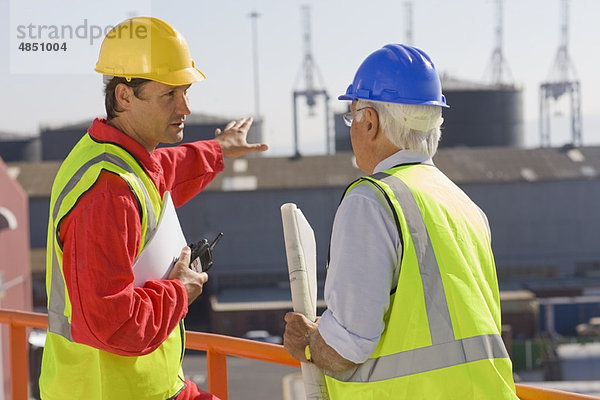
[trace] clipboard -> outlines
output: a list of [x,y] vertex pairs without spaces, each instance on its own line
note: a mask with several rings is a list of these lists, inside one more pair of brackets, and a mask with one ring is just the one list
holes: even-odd
[[134,287],[142,287],[148,280],[159,280],[166,279],[180,254],[183,247],[187,245],[170,193],[166,191],[163,196],[161,212],[159,216],[156,229],[144,248],[137,258],[133,266],[134,277]]

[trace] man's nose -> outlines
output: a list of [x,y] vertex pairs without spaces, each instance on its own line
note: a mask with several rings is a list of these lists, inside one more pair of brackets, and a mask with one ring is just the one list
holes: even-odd
[[190,115],[191,111],[189,107],[189,101],[187,95],[188,94],[182,94],[181,98],[178,100],[177,105],[176,113],[178,114],[185,115]]

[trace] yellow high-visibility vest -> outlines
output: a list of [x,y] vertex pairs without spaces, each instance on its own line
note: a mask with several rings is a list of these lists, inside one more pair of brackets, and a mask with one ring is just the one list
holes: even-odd
[[326,372],[326,380],[331,400],[344,399],[378,400],[395,399],[458,399],[516,399],[511,362],[501,337],[500,308],[499,293],[487,219],[483,213],[461,190],[433,165],[402,165],[358,180],[346,190],[360,184],[374,184],[374,190],[380,190],[393,210],[403,242],[403,252],[397,286],[391,290],[389,308],[384,317],[385,327],[376,349],[367,361],[356,368],[342,373]]
[[74,342],[71,336],[71,305],[62,268],[63,255],[58,231],[61,220],[74,207],[78,200],[96,181],[103,170],[117,174],[127,182],[139,202],[141,213],[141,236],[139,254],[156,228],[156,218],[161,212],[161,198],[155,185],[135,158],[120,146],[91,139],[88,132],[77,144],[60,167],[52,189],[48,230],[46,286],[48,295],[48,312],[49,326],[43,354],[40,389],[43,400],[83,399],[90,400],[122,400],[129,399],[164,400],[173,397],[183,389],[185,385],[181,369],[184,347],[185,331],[182,322],[156,350],[145,356],[122,356]]

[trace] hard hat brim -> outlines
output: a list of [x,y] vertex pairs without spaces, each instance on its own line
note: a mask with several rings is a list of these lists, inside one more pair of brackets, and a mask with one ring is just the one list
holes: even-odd
[[179,86],[186,85],[205,80],[206,77],[201,71],[194,67],[190,67],[181,70],[175,71],[171,73],[159,76],[148,77],[147,79],[173,86]]
[[129,75],[123,74],[114,74],[107,71],[101,71],[96,67],[96,71],[107,75],[123,77],[128,79],[135,78],[145,79],[154,81],[172,86],[182,86],[205,80],[206,76],[201,71],[194,67],[187,68],[158,76],[154,74],[133,74]]
[[424,105],[437,106],[445,108],[450,108],[450,106],[445,103],[445,98],[442,94],[443,101],[429,101],[413,100],[401,99],[385,101],[381,100],[377,100],[366,98],[362,98],[355,95],[344,94],[338,96],[338,100],[348,101],[361,100],[371,101],[378,102],[384,102],[400,104],[417,105]]
[[338,96],[338,100],[347,100],[352,101],[356,99],[354,98],[356,97],[352,96],[346,94],[345,94]]

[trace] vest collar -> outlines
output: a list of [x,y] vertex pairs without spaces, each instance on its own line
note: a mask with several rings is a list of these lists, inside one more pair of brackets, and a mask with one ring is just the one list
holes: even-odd
[[103,142],[109,142],[117,145],[123,148],[128,152],[141,164],[155,184],[157,188],[161,188],[160,181],[160,177],[162,174],[162,168],[158,162],[147,152],[145,148],[133,139],[123,132],[112,126],[107,123],[106,119],[102,118],[96,118],[87,132],[96,140]]
[[400,150],[380,162],[375,168],[373,172],[374,173],[385,171],[399,165],[406,164],[416,164],[421,163],[423,164],[434,165],[432,159],[429,157],[420,153],[410,150]]

